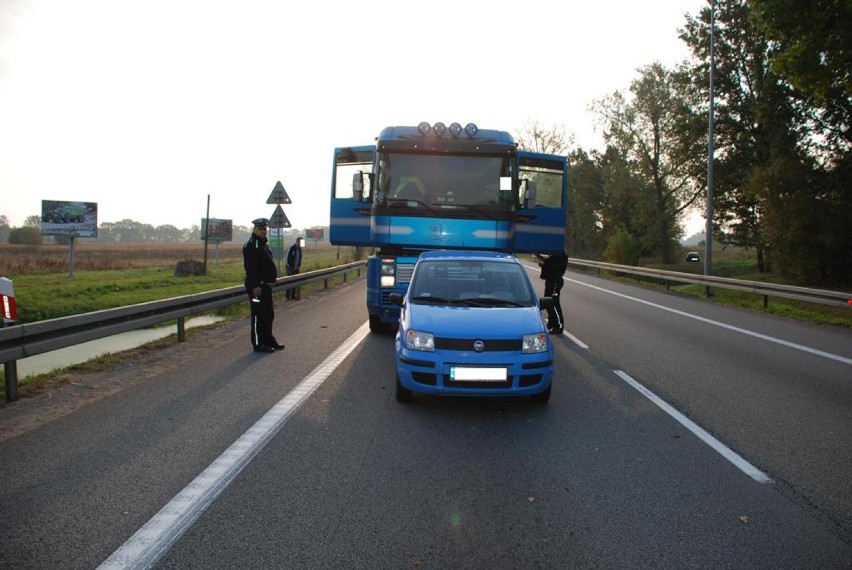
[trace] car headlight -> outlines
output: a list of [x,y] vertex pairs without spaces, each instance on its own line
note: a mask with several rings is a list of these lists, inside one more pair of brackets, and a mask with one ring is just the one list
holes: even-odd
[[547,335],[546,333],[539,333],[535,334],[523,335],[522,353],[539,353],[546,352],[548,348]]
[[435,348],[434,341],[434,335],[430,333],[413,330],[408,330],[406,333],[406,348],[412,350],[434,352]]

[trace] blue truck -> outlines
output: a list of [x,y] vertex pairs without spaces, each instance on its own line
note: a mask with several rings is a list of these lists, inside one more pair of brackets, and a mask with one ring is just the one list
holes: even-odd
[[367,306],[371,332],[391,331],[399,320],[399,306],[390,303],[390,293],[405,294],[417,258],[422,251],[463,249],[496,251],[513,254],[524,253],[553,254],[564,250],[567,204],[567,162],[564,156],[521,151],[509,132],[481,129],[471,122],[466,125],[423,122],[416,126],[393,126],[383,129],[373,145],[335,148],[331,189],[329,237],[331,244],[374,248],[367,262]]

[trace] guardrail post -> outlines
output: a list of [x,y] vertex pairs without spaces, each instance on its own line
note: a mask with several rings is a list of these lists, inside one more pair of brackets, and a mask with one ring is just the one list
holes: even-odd
[[766,309],[768,308],[769,295],[764,295],[763,298],[763,308]]
[[329,287],[329,279],[327,278],[323,280],[324,285],[324,289],[328,289]]
[[185,319],[184,317],[177,317],[177,334],[178,342],[184,342],[186,338]]
[[4,363],[5,382],[6,394],[6,402],[12,402],[17,400],[17,362],[14,361]]

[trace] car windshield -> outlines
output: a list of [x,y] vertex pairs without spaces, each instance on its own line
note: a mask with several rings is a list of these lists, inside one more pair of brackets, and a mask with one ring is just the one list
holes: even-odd
[[536,298],[522,269],[519,264],[484,260],[427,260],[418,263],[410,288],[410,300],[415,303],[443,304],[465,306],[487,307],[530,306],[536,304]]

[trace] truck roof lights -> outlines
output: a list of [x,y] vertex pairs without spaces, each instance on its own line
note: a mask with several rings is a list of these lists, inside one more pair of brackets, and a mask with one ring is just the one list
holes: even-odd
[[459,123],[454,122],[448,127],[442,122],[438,122],[432,125],[425,121],[418,124],[417,129],[418,133],[423,137],[427,136],[431,133],[440,138],[448,133],[454,138],[458,138],[463,133],[469,138],[475,138],[478,133],[478,127],[473,123],[468,123],[463,129]]

